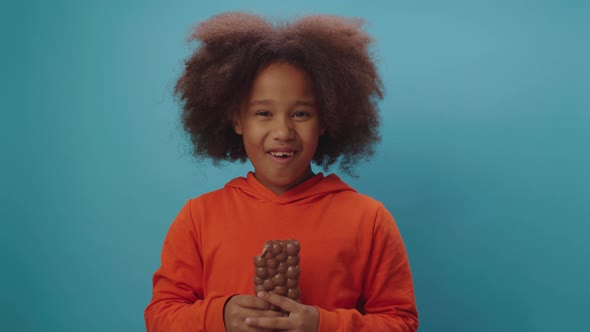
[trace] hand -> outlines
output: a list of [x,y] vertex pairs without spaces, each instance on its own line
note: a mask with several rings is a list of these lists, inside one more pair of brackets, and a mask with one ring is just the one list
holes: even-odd
[[289,313],[287,317],[275,317],[249,316],[245,319],[245,323],[250,327],[263,328],[274,330],[300,332],[317,332],[319,327],[319,312],[316,307],[301,304],[286,297],[271,293],[263,292],[259,292],[257,295],[259,299],[263,300],[280,308]]
[[256,297],[247,295],[235,295],[225,304],[224,311],[224,321],[227,332],[234,332],[251,331],[249,332],[272,331],[267,329],[248,326],[245,322],[246,317],[278,317],[282,316],[282,313],[271,310],[271,304]]

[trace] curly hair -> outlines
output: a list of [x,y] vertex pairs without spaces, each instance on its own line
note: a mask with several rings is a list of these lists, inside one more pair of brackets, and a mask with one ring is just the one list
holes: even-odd
[[327,130],[320,138],[313,162],[326,170],[338,161],[341,169],[348,174],[355,163],[373,155],[375,145],[379,140],[379,113],[377,102],[383,98],[384,90],[369,48],[374,40],[362,28],[362,20],[333,16],[307,16],[290,23],[271,23],[260,17],[252,14],[234,12],[217,15],[199,24],[188,40],[198,42],[197,50],[185,61],[185,68],[175,87],[175,94],[182,104],[182,123],[194,146],[194,155],[198,158],[210,158],[216,166],[223,161],[245,161],[247,157],[241,136],[234,132],[232,124],[233,115],[239,112],[240,103],[249,93],[257,73],[272,63],[286,62],[306,71],[311,77],[319,104],[320,118]]

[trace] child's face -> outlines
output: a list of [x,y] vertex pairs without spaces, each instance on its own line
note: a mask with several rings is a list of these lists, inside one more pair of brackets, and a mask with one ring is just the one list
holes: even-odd
[[262,70],[254,80],[251,93],[242,104],[239,115],[234,119],[234,129],[237,134],[242,135],[245,148],[248,157],[255,169],[255,176],[260,182],[278,195],[280,195],[310,177],[312,173],[310,164],[316,150],[320,136],[324,133],[325,129],[320,122],[318,108],[312,81],[305,71],[286,63],[274,63]]

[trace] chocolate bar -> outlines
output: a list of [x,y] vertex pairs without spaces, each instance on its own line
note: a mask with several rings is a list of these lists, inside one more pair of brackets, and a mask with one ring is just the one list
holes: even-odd
[[300,245],[298,241],[294,240],[270,240],[265,243],[262,253],[254,258],[254,266],[255,270],[254,283],[254,292],[265,291],[277,294],[298,301],[300,297],[299,281],[300,269],[299,265],[300,259],[299,255]]

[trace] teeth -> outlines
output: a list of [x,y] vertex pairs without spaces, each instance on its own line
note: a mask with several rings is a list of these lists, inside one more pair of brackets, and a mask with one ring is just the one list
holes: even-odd
[[276,157],[289,157],[294,155],[294,152],[270,152],[271,154],[272,155]]

